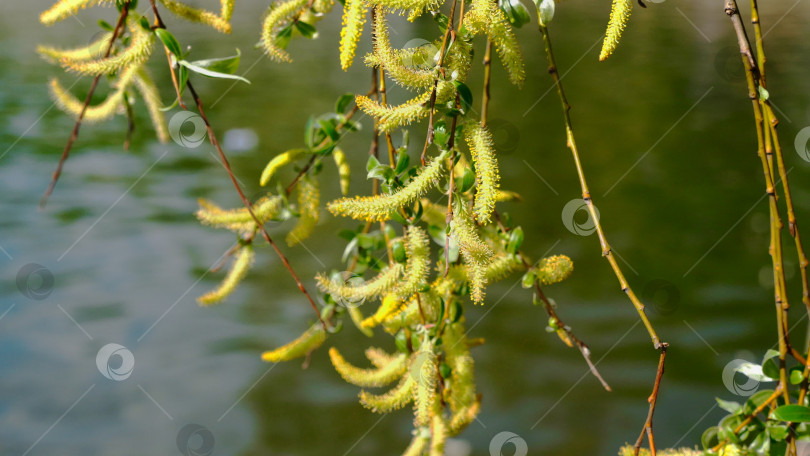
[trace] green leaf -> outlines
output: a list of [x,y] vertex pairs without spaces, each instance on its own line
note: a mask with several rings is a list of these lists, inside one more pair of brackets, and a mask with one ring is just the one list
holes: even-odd
[[521,284],[522,288],[527,289],[532,288],[536,279],[536,277],[533,271],[528,271],[522,276],[521,280]]
[[236,51],[236,55],[227,57],[193,61],[192,64],[215,72],[229,74],[234,74],[238,69],[240,63],[241,53],[237,47]]
[[810,407],[793,404],[788,405],[783,405],[778,407],[772,412],[770,416],[772,419],[789,422],[800,422],[798,423],[810,422]]
[[468,86],[462,82],[458,81],[453,81],[460,98],[461,104],[463,111],[467,112],[472,104],[473,98],[472,92]]
[[154,31],[157,36],[163,43],[170,52],[178,58],[180,58],[182,53],[179,43],[173,35],[167,30],[162,28],[158,28]]
[[355,236],[358,234],[354,231],[346,229],[343,229],[338,232],[338,236],[348,241],[350,241],[355,238]]
[[437,13],[432,16],[434,20],[437,24],[441,32],[445,32],[449,23],[449,17],[441,13]]
[[250,81],[240,76],[214,71],[205,68],[197,65],[191,62],[184,60],[179,60],[178,63],[182,66],[188,68],[188,69],[197,73],[211,78],[228,79],[241,81],[250,84]]
[[538,10],[538,14],[539,22],[542,27],[546,27],[550,23],[553,18],[555,11],[555,0],[534,0]]
[[473,187],[475,180],[475,173],[471,168],[467,167],[464,172],[463,176],[461,180],[461,185],[459,186],[459,190],[461,193],[465,193]]
[[304,36],[308,38],[314,38],[317,36],[317,32],[316,28],[312,25],[305,22],[300,21],[296,21],[295,24],[296,29]]
[[723,409],[733,414],[736,414],[741,411],[742,404],[734,401],[726,401],[716,397],[717,404]]
[[522,228],[518,227],[510,231],[510,236],[509,241],[507,247],[507,252],[512,254],[516,254],[520,248],[523,242],[524,238],[524,234]]
[[[142,28],[147,31],[151,31],[151,26],[149,22],[146,18],[142,16],[139,20],[139,23]],[[102,22],[108,26],[109,26],[109,24],[103,21],[99,21],[100,25]],[[108,30],[112,31],[115,29],[109,29]],[[104,28],[104,26],[101,27]]]
[[380,164],[379,160],[375,157],[376,156],[370,155],[367,161],[366,169],[368,173],[369,172],[370,172],[377,167],[381,165]]
[[288,46],[292,36],[293,24],[289,24],[277,32],[275,39],[275,44],[282,49],[284,49]]
[[100,20],[96,23],[100,26],[99,27],[103,29],[111,32],[114,31],[114,27],[110,24],[104,20]]
[[772,422],[766,423],[766,429],[769,436],[773,439],[779,441],[783,441],[787,437],[788,433],[788,426],[783,424],[777,424]]
[[531,20],[528,11],[520,0],[502,0],[499,7],[503,10],[513,27],[520,28]]
[[335,112],[339,114],[345,114],[350,103],[353,101],[355,97],[353,93],[345,93],[338,98],[336,102],[335,108]]
[[745,403],[743,409],[743,414],[750,414],[762,404],[773,394],[774,390],[768,389],[758,391],[749,397]]
[[803,367],[801,366],[794,366],[790,371],[789,377],[790,383],[795,385],[800,383],[804,380]]
[[773,379],[779,378],[779,367],[778,360],[779,352],[770,348],[765,354],[761,363],[762,369],[763,374]]
[[710,427],[704,431],[701,437],[701,443],[704,449],[708,449],[713,447],[719,443],[718,434],[719,429],[715,426]]
[[765,101],[769,99],[769,92],[764,87],[760,85],[758,88],[759,96],[761,100]]
[[400,151],[397,155],[396,163],[395,174],[399,174],[406,170],[409,164],[410,158],[408,154],[404,151]]

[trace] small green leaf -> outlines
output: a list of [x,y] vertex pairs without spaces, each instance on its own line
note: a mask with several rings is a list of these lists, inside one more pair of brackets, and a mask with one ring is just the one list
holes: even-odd
[[449,23],[449,17],[441,13],[436,13],[432,15],[434,20],[437,24],[441,32],[445,32]]
[[228,74],[234,74],[238,69],[240,63],[241,53],[237,47],[236,51],[236,55],[222,58],[199,60],[191,62],[193,64],[200,67],[205,68],[211,71]]
[[182,66],[188,68],[188,69],[197,73],[211,78],[228,79],[241,81],[250,84],[250,81],[240,76],[214,71],[205,68],[197,65],[191,62],[184,60],[179,60],[178,63]]
[[520,0],[502,0],[500,3],[500,8],[506,15],[513,27],[520,28],[531,20],[528,11]]
[[778,407],[772,412],[770,416],[772,419],[789,422],[800,422],[798,423],[810,422],[810,407],[793,404],[788,405],[783,405]]
[[472,104],[473,98],[472,92],[468,86],[462,82],[458,81],[453,81],[459,95],[463,111],[467,112]]
[[769,421],[766,425],[766,429],[769,436],[773,439],[779,441],[783,441],[787,437],[788,433],[788,426],[781,424],[777,424]]
[[539,25],[546,28],[553,18],[555,11],[555,0],[534,0],[538,10]]
[[733,414],[740,412],[742,406],[740,403],[733,401],[729,401],[723,400],[719,398],[716,398],[718,405],[723,409]]
[[295,24],[296,29],[305,37],[309,38],[313,38],[317,37],[317,29],[312,25],[308,23],[300,21],[296,21]]
[[293,28],[293,24],[289,24],[277,32],[275,39],[275,44],[282,49],[286,49],[291,39],[292,35]]
[[473,170],[469,167],[465,169],[463,176],[461,180],[461,185],[459,186],[459,190],[461,193],[465,193],[473,187],[475,180],[475,174]]
[[355,97],[353,93],[345,93],[338,98],[336,102],[335,108],[335,112],[339,114],[345,114],[350,103],[353,101]]
[[522,288],[527,289],[532,288],[536,279],[536,277],[533,271],[528,271],[522,276],[521,283]]
[[789,377],[790,383],[795,385],[800,383],[804,380],[803,367],[799,366],[795,366],[790,369],[790,373]]
[[379,160],[375,157],[376,156],[370,155],[367,161],[366,169],[368,173],[369,172],[370,172],[377,167],[381,165],[380,164]]
[[523,242],[524,238],[524,234],[522,228],[518,227],[510,231],[510,236],[509,241],[507,247],[507,252],[512,254],[516,254],[520,248]]
[[103,29],[111,32],[114,31],[114,27],[110,24],[104,20],[100,20],[96,23],[100,26],[99,27]]
[[397,241],[392,244],[392,253],[395,261],[399,263],[404,263],[407,261],[407,257],[405,249],[402,241]]
[[173,35],[167,30],[162,28],[158,28],[154,31],[157,36],[163,43],[170,52],[178,58],[180,58],[182,53],[179,43]]
[[355,236],[358,234],[354,231],[346,229],[343,229],[338,232],[338,236],[348,241],[350,241],[355,238]]
[[779,378],[779,369],[778,360],[779,352],[770,348],[765,354],[762,361],[761,365],[763,374],[773,379]]
[[759,96],[761,100],[765,101],[769,99],[769,93],[762,85],[758,86],[758,90]]
[[397,155],[396,163],[395,174],[399,174],[406,170],[409,164],[410,158],[408,154],[404,151],[400,151]]
[[713,447],[719,443],[718,434],[719,430],[717,426],[712,426],[714,427],[710,427],[704,431],[701,437],[701,443],[704,449],[708,449]]
[[[146,18],[142,16],[139,21],[140,26],[145,30],[147,31],[151,31],[151,26],[149,22]],[[102,22],[108,26],[109,26],[109,24],[103,21],[99,21],[100,25]],[[104,28],[104,26],[101,27]]]

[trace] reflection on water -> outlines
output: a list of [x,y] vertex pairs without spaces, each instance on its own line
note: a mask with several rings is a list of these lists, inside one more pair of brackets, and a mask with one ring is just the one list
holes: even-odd
[[[275,257],[265,248],[246,284],[223,307],[200,309],[193,300],[221,276],[206,273],[235,239],[196,225],[192,213],[200,196],[233,206],[238,202],[207,144],[194,149],[154,144],[143,117],[131,152],[121,152],[124,120],[86,127],[46,212],[35,207],[73,123],[50,107],[44,83],[58,71],[33,56],[36,42],[82,43],[96,32],[89,15],[46,29],[34,23],[43,2],[9,4],[0,22],[0,192],[0,269],[5,280],[0,283],[0,452],[11,455],[30,454],[180,454],[181,449],[213,449],[214,454],[285,455],[396,454],[407,445],[411,424],[408,412],[377,416],[357,405],[357,390],[338,379],[322,349],[304,373],[296,363],[275,366],[261,363],[257,352],[293,338],[308,325],[309,309]],[[722,367],[734,358],[756,359],[773,342],[770,294],[759,270],[767,266],[767,214],[743,84],[736,76],[730,26],[718,5],[661,3],[637,12],[618,53],[605,65],[595,62],[608,10],[568,1],[559,6],[552,31],[568,90],[585,167],[605,228],[633,286],[648,299],[659,334],[672,344],[656,418],[656,437],[661,446],[697,444],[700,431],[720,418],[712,397],[734,398],[721,381]],[[634,440],[642,422],[657,357],[604,259],[594,236],[575,236],[560,220],[564,205],[580,195],[535,29],[521,29],[530,78],[522,90],[507,86],[502,70],[496,70],[492,118],[497,120],[504,187],[522,192],[526,201],[506,207],[525,229],[529,251],[536,257],[548,251],[572,256],[577,270],[567,282],[549,289],[561,315],[589,345],[614,393],[603,392],[578,355],[543,330],[546,319],[513,277],[491,291],[488,305],[467,311],[474,336],[488,339],[476,352],[479,388],[484,394],[482,416],[459,439],[477,455],[487,454],[491,438],[504,430],[525,438],[530,454],[614,454],[621,443]],[[186,24],[170,24],[199,55],[228,55],[237,46],[243,50],[245,68],[260,60],[249,73],[252,86],[204,81],[199,89],[211,102],[211,119],[231,147],[235,170],[248,184],[247,194],[257,194],[256,177],[269,156],[298,144],[308,113],[328,110],[339,93],[366,90],[367,72],[358,64],[347,74],[336,72],[337,15],[323,22],[320,40],[294,42],[295,64],[272,65],[252,49],[262,5],[238,5],[235,35],[206,42],[213,34]],[[800,218],[810,217],[810,165],[788,147],[798,131],[810,122],[806,65],[810,44],[800,32],[810,8],[802,3],[768,35],[770,93],[783,115],[782,129]],[[323,234],[289,253],[302,277],[338,265],[333,232],[347,223],[324,216]],[[368,339],[348,327],[332,341],[355,362]],[[355,169],[363,169],[366,136],[360,135],[345,143]],[[403,25],[395,40],[434,34],[433,24]],[[126,348],[97,363],[98,351],[110,343]],[[31,263],[44,267],[21,275],[27,297],[19,291],[18,272]],[[772,25],[785,11],[773,10],[762,18]],[[390,348],[390,340],[379,335],[370,343]]]

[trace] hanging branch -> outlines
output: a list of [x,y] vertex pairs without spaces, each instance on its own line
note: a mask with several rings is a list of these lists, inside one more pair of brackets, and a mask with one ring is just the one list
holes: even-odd
[[[100,80],[102,74],[99,74],[94,77],[81,110],[74,125],[72,132],[66,144],[56,169],[53,174],[50,182],[39,204],[40,209],[44,208],[55,187],[73,145],[77,139],[82,122]],[[109,58],[114,44],[122,30],[129,12],[130,0],[126,0],[121,8],[121,12],[103,56],[105,58]],[[127,136],[127,145],[129,136]]]
[[[224,167],[242,202],[261,233],[266,242],[271,246],[296,283],[299,289],[305,296],[309,302],[324,330],[326,330],[327,326],[317,306],[287,258],[272,239],[261,221],[257,217],[252,208],[252,204],[245,195],[236,177],[209,121],[203,107],[203,104],[190,79],[188,79],[185,84],[193,98],[199,114],[205,124],[209,139],[215,148]],[[150,0],[152,5],[158,27],[162,28],[166,28],[155,5],[155,0]]]
[[638,455],[645,436],[646,435],[649,442],[651,455],[656,456],[656,450],[652,425],[654,413],[661,381],[664,373],[666,352],[669,344],[663,343],[660,349],[660,356],[655,380],[652,393],[648,399],[650,405],[647,418],[640,434],[633,448],[636,456]]
[[[642,435],[647,434],[651,449],[655,455],[652,423],[652,417],[659,389],[658,389],[664,369],[665,353],[669,345],[665,342],[661,342],[645,312],[645,306],[638,298],[627,281],[611,249],[603,230],[588,188],[575,140],[570,115],[570,105],[567,100],[557,69],[547,27],[541,24],[539,28],[544,40],[545,48],[551,76],[554,81],[562,107],[567,140],[567,146],[572,152],[582,192],[582,196],[587,206],[591,218],[595,226],[601,246],[603,255],[609,262],[622,288],[634,306],[651,339],[655,348],[660,351],[659,367],[652,394],[648,400],[650,404],[650,409],[642,431]],[[634,447],[637,456],[639,447]]]

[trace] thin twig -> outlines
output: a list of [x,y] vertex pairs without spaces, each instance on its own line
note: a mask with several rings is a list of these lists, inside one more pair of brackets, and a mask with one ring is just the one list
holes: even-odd
[[[66,144],[55,171],[45,193],[41,199],[39,207],[44,208],[47,203],[48,199],[52,193],[61,174],[64,165],[69,156],[70,150],[77,139],[82,122],[100,80],[101,74],[95,76],[85,99],[84,103],[75,123],[71,134]],[[103,58],[108,58],[112,50],[114,43],[122,29],[128,15],[129,10],[130,0],[126,0],[122,8],[117,22],[105,52]]]
[[656,404],[661,381],[665,370],[665,361],[668,344],[663,343],[660,349],[660,356],[653,390],[648,400],[650,405],[647,418],[640,434],[634,446],[634,454],[638,456],[645,435],[647,435],[650,446],[650,451],[652,456],[656,456],[656,450],[652,426],[654,413]]

